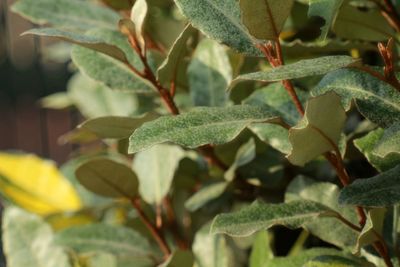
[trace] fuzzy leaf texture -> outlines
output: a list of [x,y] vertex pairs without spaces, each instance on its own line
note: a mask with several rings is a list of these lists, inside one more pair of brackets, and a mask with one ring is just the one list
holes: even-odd
[[[126,63],[122,62],[103,54],[86,48],[77,46],[72,49],[72,59],[82,73],[97,81],[98,81],[112,89],[129,92],[152,93],[153,87],[148,81],[143,79],[137,75],[128,67]],[[101,39],[109,44],[117,47],[124,52],[130,65],[141,71],[143,66],[138,55],[133,52],[126,37],[119,32],[102,29],[96,29],[90,32],[86,35]]]
[[195,1],[189,0],[175,0],[175,2],[181,11],[188,19],[194,27],[199,29],[208,37],[231,47],[238,51],[251,55],[260,56],[263,54],[254,46],[254,39],[250,34],[245,26],[242,24],[241,19],[239,3],[237,0],[199,0]]
[[400,95],[398,91],[390,85],[362,71],[353,69],[341,69],[326,75],[312,92],[313,95],[319,95],[329,91],[334,91],[342,97],[342,103],[346,110],[350,110],[351,101],[354,99],[358,109],[362,115],[371,121],[383,127],[389,127],[400,120]]
[[400,165],[371,178],[365,179],[359,179],[355,181],[350,185],[344,188],[341,192],[339,198],[339,203],[349,205],[353,205],[371,207],[382,207],[395,205],[400,203],[400,175],[399,177],[400,169]]
[[273,82],[284,80],[296,79],[311,76],[321,75],[338,69],[355,65],[359,64],[360,60],[355,60],[348,56],[328,56],[312,59],[301,60],[295,63],[284,65],[279,67],[273,68],[267,71],[263,71],[245,74],[239,76],[233,80],[229,87],[230,90],[235,87],[235,85],[243,81],[250,81]]
[[150,122],[144,124],[131,135],[129,142],[129,153],[135,153],[149,148],[154,145],[166,142],[172,142],[186,147],[193,148],[208,144],[212,144],[216,145],[226,143],[234,139],[243,130],[252,123],[257,122],[266,122],[279,123],[279,118],[272,111],[256,107],[240,105],[223,108],[197,108],[187,113],[176,116],[165,116]]
[[71,0],[19,0],[10,9],[36,24],[42,25],[47,24],[57,27],[72,30],[84,31],[96,28],[117,29],[118,21],[120,18],[119,14],[108,8],[99,5],[89,1]]
[[294,202],[278,204],[271,204],[255,203],[235,213],[217,215],[214,220],[210,231],[215,234],[220,233],[227,234],[231,236],[240,236],[238,237],[248,236],[258,231],[267,229],[275,225],[282,225],[292,229],[301,227],[308,221],[313,220],[319,216],[331,213],[332,210],[318,203],[310,201],[294,201]]

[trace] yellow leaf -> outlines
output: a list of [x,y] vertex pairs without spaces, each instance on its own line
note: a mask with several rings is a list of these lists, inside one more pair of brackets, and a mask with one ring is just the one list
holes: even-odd
[[82,205],[80,199],[75,190],[69,182],[58,170],[53,162],[41,159],[33,155],[0,153],[0,192],[7,198],[14,203],[32,212],[43,215],[68,211],[74,211],[80,209]]

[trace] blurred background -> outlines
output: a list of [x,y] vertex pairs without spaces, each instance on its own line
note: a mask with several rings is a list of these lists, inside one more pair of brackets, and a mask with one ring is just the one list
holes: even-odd
[[48,38],[42,38],[34,36],[19,36],[25,31],[34,27],[30,22],[11,12],[9,8],[16,0],[0,0],[0,150],[19,150],[34,153],[40,156],[53,159],[59,163],[66,160],[71,151],[71,145],[58,145],[57,140],[60,136],[73,128],[77,124],[78,116],[77,112],[72,110],[57,110],[43,109],[38,102],[40,98],[53,93],[65,90],[70,75],[67,62],[62,60],[62,55],[58,55],[59,60],[54,60],[55,56],[50,59],[47,55],[52,53],[53,41]]

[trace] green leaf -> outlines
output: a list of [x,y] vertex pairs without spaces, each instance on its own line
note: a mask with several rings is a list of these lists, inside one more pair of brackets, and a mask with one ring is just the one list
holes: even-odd
[[357,139],[353,141],[355,146],[360,150],[367,159],[372,166],[381,172],[388,170],[400,164],[400,154],[389,154],[383,158],[378,156],[374,153],[374,149],[379,142],[384,139],[384,130],[379,128],[370,132],[365,136],[361,138]]
[[69,81],[68,88],[68,94],[76,107],[77,107],[84,117],[88,118],[92,118],[104,116],[129,116],[135,113],[138,108],[138,100],[135,95],[117,91],[113,91],[109,88],[99,83],[92,80],[86,76],[78,73]]
[[118,47],[107,43],[103,40],[92,36],[88,36],[83,34],[75,33],[57,29],[51,28],[39,28],[35,29],[32,29],[23,33],[23,35],[29,34],[42,36],[53,37],[57,38],[64,41],[79,45],[104,54],[116,59],[122,62],[128,62],[124,52]]
[[337,147],[346,118],[346,114],[341,104],[339,96],[333,92],[329,92],[324,95],[310,99],[307,104],[304,117],[297,126],[293,127],[289,130],[289,139],[292,145],[292,151],[287,157],[290,162],[295,165],[302,166],[316,157],[328,151],[334,150],[334,145]]
[[192,249],[196,260],[196,264],[200,267],[228,267],[235,266],[235,262],[233,258],[233,253],[232,249],[228,246],[227,241],[225,237],[221,235],[216,235],[210,234],[210,225],[206,224],[196,233],[193,244]]
[[[270,109],[274,109],[287,124],[292,125],[297,124],[301,117],[294,105],[289,95],[284,88],[282,84],[278,83],[274,83],[256,91],[243,101],[243,104],[265,107]],[[290,143],[288,130],[279,125],[259,123],[256,123],[249,126],[249,129],[253,132],[263,141],[271,145],[272,147],[285,154],[289,154],[292,148]],[[295,89],[302,103],[308,98],[308,94],[300,90]]]
[[376,155],[383,158],[390,156],[400,155],[400,124],[393,124],[392,126],[384,130],[382,137],[379,141],[375,146],[372,152]]
[[185,208],[192,212],[196,211],[197,210],[205,205],[221,196],[226,190],[228,185],[228,183],[224,182],[219,182],[213,184],[207,185],[202,188],[189,198],[185,203]]
[[348,205],[352,205],[372,207],[381,207],[395,205],[400,203],[400,175],[399,177],[400,169],[400,164],[398,166],[390,170],[368,179],[358,179],[341,191],[339,198],[339,203]]
[[194,261],[194,256],[192,252],[190,251],[184,251],[178,250],[173,253],[173,255],[168,258],[163,264],[159,265],[159,267],[193,267]]
[[321,255],[323,256],[318,256],[307,262],[303,267],[375,267],[375,265],[364,260],[359,258],[353,257],[347,257],[335,255]]
[[149,243],[147,239],[131,229],[121,226],[115,226],[107,224],[92,224],[83,226],[71,227],[57,233],[55,240],[57,244],[69,248],[78,253],[101,252],[111,253],[117,257],[118,261],[122,260],[136,262],[140,267],[139,262],[151,262],[153,257],[157,257],[157,254]]
[[131,199],[137,197],[138,187],[138,179],[133,171],[125,165],[105,158],[100,158],[91,160],[81,165],[76,171],[76,176],[79,181],[84,187],[93,192],[102,196],[115,198],[124,197]]
[[151,204],[160,204],[169,191],[173,179],[176,171],[179,165],[180,160],[184,157],[185,153],[180,147],[163,144],[153,146],[153,147],[145,151],[137,153],[134,158],[133,167],[138,176],[139,182],[139,190],[140,194],[145,201]]
[[311,17],[316,16],[321,17],[325,20],[325,24],[321,27],[321,33],[320,38],[321,40],[325,40],[328,34],[331,27],[334,23],[338,14],[339,10],[342,5],[344,1],[345,0],[309,0],[309,7],[308,16]]
[[263,40],[275,40],[278,38],[281,31],[286,20],[290,14],[294,1],[295,0],[240,0],[240,4],[242,21],[249,31],[251,35],[258,39]]
[[250,258],[249,267],[263,267],[270,260],[274,258],[274,254],[271,245],[270,234],[266,231],[261,231],[256,234],[254,242],[252,248]]
[[352,58],[348,56],[326,56],[324,57],[312,59],[301,60],[295,63],[284,65],[279,67],[273,68],[267,71],[263,71],[245,74],[239,76],[233,80],[229,87],[229,89],[235,88],[235,85],[243,81],[251,81],[272,82],[284,80],[296,79],[311,76],[321,75],[342,68],[353,66],[359,64],[360,61]]
[[175,0],[175,2],[185,16],[187,17],[194,27],[199,29],[209,37],[225,44],[240,52],[242,52],[250,55],[261,56],[261,52],[255,47],[253,38],[249,33],[245,26],[241,23],[239,2],[236,0],[227,0],[223,1],[205,0],[194,1],[190,0]]
[[200,42],[195,51],[188,69],[188,74],[191,98],[195,106],[225,106],[228,100],[228,95],[225,90],[227,86],[231,81],[232,77],[232,69],[227,55],[223,47],[214,41],[209,39],[205,39]]
[[317,95],[322,94],[328,91],[334,91],[342,97],[342,103],[346,110],[350,110],[351,100],[354,99],[360,113],[373,122],[383,127],[387,127],[400,120],[400,95],[397,90],[387,83],[380,80],[364,72],[353,69],[342,69],[328,74],[323,78],[316,88],[312,92],[313,95]]
[[339,38],[349,39],[352,40],[379,41],[385,41],[396,34],[392,27],[388,23],[378,8],[363,9],[347,4],[342,6],[334,25],[333,30]]
[[196,31],[189,23],[175,41],[170,50],[167,57],[157,70],[157,76],[159,81],[163,84],[169,84],[176,76],[178,72],[178,68],[179,64],[187,52],[187,43],[189,39]]
[[353,253],[360,253],[361,248],[368,245],[372,244],[376,241],[379,241],[379,235],[382,235],[384,225],[384,221],[386,212],[386,209],[382,208],[375,208],[377,209],[372,209],[368,211],[367,216],[367,220],[361,232],[358,237],[356,246],[354,249]]
[[[313,201],[321,204],[335,211],[352,223],[356,225],[358,224],[358,218],[354,208],[339,206],[338,202],[339,192],[339,187],[334,184],[326,182],[318,182],[302,176],[297,176],[289,185],[286,190],[285,197],[285,202],[304,200]],[[344,224],[336,218],[322,217],[317,220],[311,221],[305,224],[304,227],[312,234],[327,242],[342,248],[347,248],[354,247],[357,239],[358,233]]]
[[107,138],[120,139],[127,138],[133,133],[135,129],[139,128],[145,122],[153,120],[159,117],[159,115],[152,113],[148,113],[138,117],[128,117],[112,116],[100,117],[88,120],[79,125],[78,128],[89,131],[95,134],[101,138]]
[[235,177],[235,173],[238,168],[245,165],[253,160],[256,156],[256,147],[255,142],[253,138],[251,138],[248,142],[244,144],[239,148],[235,157],[234,161],[230,167],[225,173],[224,176],[225,180],[229,181],[233,181],[234,177]]
[[101,28],[116,29],[117,27],[120,16],[115,12],[109,9],[96,4],[90,1],[70,0],[18,0],[12,7],[12,11],[15,12],[36,24],[42,25],[47,24],[67,29],[84,31],[96,28]]
[[293,201],[295,202],[276,204],[270,204],[256,203],[245,208],[238,212],[227,214],[216,215],[211,228],[211,233],[222,233],[234,236],[248,236],[258,231],[267,229],[275,225],[282,225],[292,229],[301,227],[308,221],[313,220],[319,216],[333,212],[328,208],[318,203],[310,201]]
[[147,17],[148,11],[148,6],[146,0],[136,0],[132,8],[130,17],[134,24],[135,24],[135,30],[137,39],[138,37],[139,45],[141,46],[142,50],[145,49],[144,28]]
[[[353,261],[356,258],[347,255],[340,251],[334,249],[328,248],[313,248],[304,251],[296,256],[286,257],[277,257],[273,259],[268,262],[268,267],[290,267],[309,266],[305,265],[310,261],[312,261],[318,257],[333,257],[331,256],[340,257],[344,257]],[[357,267],[361,267],[358,264]]]
[[[153,87],[150,83],[137,75],[125,64],[106,55],[83,47],[78,46],[73,48],[72,53],[72,60],[82,72],[91,78],[100,82],[112,89],[140,93],[152,93]],[[103,30],[94,30],[89,32],[87,36],[92,36],[103,40],[109,44],[117,47],[125,53],[128,59],[130,65],[131,65],[140,71],[142,71],[143,66],[138,55],[134,53],[128,42],[127,38],[119,32],[102,29]]]
[[130,136],[129,153],[135,153],[147,149],[153,145],[168,142],[172,142],[186,147],[193,148],[208,144],[214,144],[216,145],[226,143],[234,139],[243,130],[252,123],[257,122],[264,122],[279,123],[279,120],[274,113],[266,109],[262,109],[257,107],[239,105],[230,107],[218,108],[197,108],[187,113],[176,116],[165,116],[151,122],[145,123]]
[[2,222],[2,236],[4,251],[7,258],[7,266],[12,267],[24,267],[28,266],[33,267],[70,267],[68,256],[62,249],[62,248],[54,244],[53,234],[50,226],[45,223],[43,219],[38,216],[34,215],[15,207],[9,207],[4,210]]

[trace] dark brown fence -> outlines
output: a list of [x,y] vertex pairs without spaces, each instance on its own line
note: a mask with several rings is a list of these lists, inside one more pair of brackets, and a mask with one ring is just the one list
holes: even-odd
[[47,110],[41,109],[38,104],[38,100],[42,97],[56,92],[65,90],[66,82],[70,75],[67,70],[67,64],[50,62],[43,59],[42,52],[44,47],[50,44],[48,40],[30,36],[20,36],[21,33],[35,26],[8,10],[15,0],[0,0],[0,151],[7,150],[20,150],[37,154],[43,157],[50,158],[60,163],[66,160],[71,151],[71,146],[61,146],[56,143],[58,137],[72,128],[75,123],[74,114],[67,110],[63,111]]

